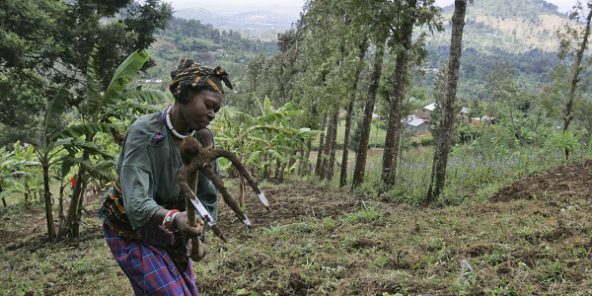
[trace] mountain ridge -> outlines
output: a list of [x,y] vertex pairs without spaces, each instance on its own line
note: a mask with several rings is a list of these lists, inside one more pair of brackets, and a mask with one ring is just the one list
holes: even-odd
[[[490,0],[488,1],[476,1],[468,6],[463,41],[464,48],[473,48],[482,52],[491,52],[497,49],[501,49],[513,53],[522,53],[537,49],[546,52],[557,52],[559,44],[556,31],[567,24],[576,25],[565,15],[560,13],[557,6],[542,0]],[[427,39],[427,43],[432,46],[448,44],[450,36],[450,23],[446,21],[450,19],[454,5],[444,8],[442,16],[445,21],[445,31],[436,33]]]

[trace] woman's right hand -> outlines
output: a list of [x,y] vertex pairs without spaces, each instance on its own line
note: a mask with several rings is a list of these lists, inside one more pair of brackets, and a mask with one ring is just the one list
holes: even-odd
[[178,212],[175,217],[173,221],[173,225],[174,229],[180,231],[185,238],[193,238],[197,237],[202,234],[204,222],[198,217],[196,217],[196,224],[193,228],[189,223],[187,215],[187,212]]

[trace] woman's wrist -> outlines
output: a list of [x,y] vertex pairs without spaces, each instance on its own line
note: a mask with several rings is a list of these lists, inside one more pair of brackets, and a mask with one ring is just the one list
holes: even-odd
[[162,225],[169,230],[172,231],[174,230],[174,220],[176,216],[180,213],[177,209],[173,209],[168,211],[162,221]]

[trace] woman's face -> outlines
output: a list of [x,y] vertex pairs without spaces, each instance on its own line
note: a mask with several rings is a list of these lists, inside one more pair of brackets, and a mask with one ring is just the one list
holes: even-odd
[[188,103],[182,106],[181,111],[186,122],[189,127],[194,130],[199,130],[208,126],[211,121],[215,118],[215,113],[217,113],[221,106],[224,95],[219,93],[205,90],[202,90],[196,94],[191,92],[192,97]]

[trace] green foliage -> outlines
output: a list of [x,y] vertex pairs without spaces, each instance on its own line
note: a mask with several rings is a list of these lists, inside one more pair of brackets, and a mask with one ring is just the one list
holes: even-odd
[[[66,90],[69,94],[62,107],[76,107],[101,86],[103,89],[107,86],[114,70],[124,57],[137,49],[146,49],[154,40],[152,36],[155,31],[162,28],[171,14],[171,7],[158,0],[142,1],[113,1],[96,6],[85,2],[59,1],[15,1],[11,0],[0,3],[0,31],[5,32],[0,37],[0,51],[2,55],[0,62],[3,66],[0,72],[0,103],[7,107],[1,110],[0,125],[14,127],[0,132],[0,140],[4,143],[16,137],[31,143],[37,134],[38,120],[43,117],[46,101],[55,97],[57,90]],[[98,79],[92,83],[82,80],[83,73]],[[91,54],[94,59],[93,67],[88,68]]]
[[551,149],[558,151],[566,151],[564,150],[572,151],[576,151],[580,148],[581,144],[581,137],[574,133],[569,131],[565,132],[555,131],[550,137],[549,145]]
[[357,212],[349,214],[343,217],[342,221],[349,224],[366,223],[370,223],[379,219],[383,216],[382,215],[381,213],[372,208],[367,208]]
[[[300,116],[301,112],[294,109],[294,105],[290,103],[276,109],[271,105],[271,101],[267,96],[263,101],[259,100],[259,116],[255,117],[230,107],[225,107],[221,109],[212,128],[216,134],[218,146],[235,153],[241,158],[246,165],[265,176],[265,170],[271,166],[275,166],[276,174],[282,175],[293,171],[297,167],[288,165],[300,159],[297,153],[304,149],[306,139],[313,137],[316,133],[307,128],[300,128],[293,126],[294,118]],[[229,163],[221,167],[230,167]]]

